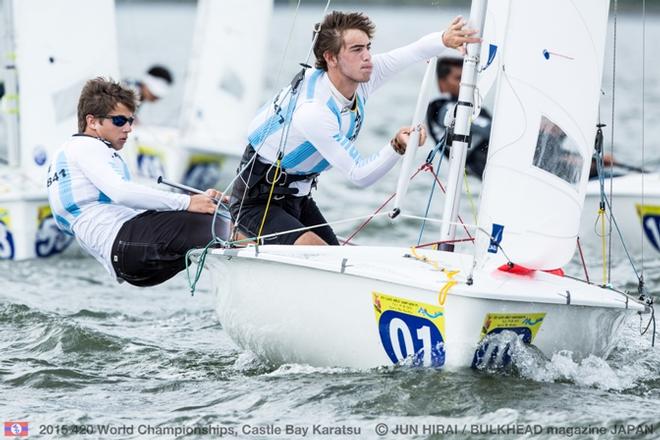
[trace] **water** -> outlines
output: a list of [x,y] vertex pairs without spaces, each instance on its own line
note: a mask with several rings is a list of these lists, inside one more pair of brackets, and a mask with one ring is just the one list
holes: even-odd
[[[184,273],[152,290],[114,284],[99,264],[88,258],[69,256],[50,260],[0,263],[0,414],[4,420],[28,420],[31,437],[58,437],[73,425],[89,425],[93,433],[74,437],[97,438],[145,438],[145,430],[170,439],[166,428],[203,427],[232,430],[241,438],[302,438],[291,433],[274,434],[277,428],[308,428],[307,438],[377,438],[376,429],[388,428],[387,438],[441,438],[440,429],[459,431],[449,438],[660,438],[660,348],[651,348],[649,335],[639,338],[640,321],[631,318],[622,329],[619,343],[607,359],[591,357],[576,363],[567,352],[546,360],[533,349],[513,344],[514,369],[446,372],[400,367],[360,371],[332,368],[313,368],[303,365],[269,366],[232,344],[215,316],[208,274],[204,274],[196,296],[190,297]],[[167,62],[182,79],[194,12],[190,6],[171,3],[165,8],[141,3],[122,4],[118,12],[122,70],[135,76],[153,62]],[[632,66],[639,62],[639,16],[619,16],[620,81],[617,94],[617,138],[624,147],[619,156],[633,162],[639,155],[638,109],[641,72]],[[360,143],[366,150],[379,148],[391,135],[392,127],[406,124],[414,108],[415,88],[424,66],[410,69],[374,95]],[[456,11],[413,8],[368,8],[368,12],[378,25],[374,50],[386,50],[445,24]],[[324,176],[317,199],[330,219],[371,212],[394,187],[393,173],[381,184],[363,191],[349,187],[339,175]],[[296,38],[278,81],[276,77],[292,15],[287,9],[276,9],[270,51],[269,93],[295,72],[295,62],[305,55],[312,22],[317,20],[322,6],[302,10],[295,31]],[[409,222],[392,227],[382,221],[359,238],[370,243],[386,234],[400,244],[417,238],[418,225]],[[647,75],[647,140],[658,139],[658,81]],[[636,282],[622,258],[614,262],[613,278],[632,290]],[[177,115],[176,95],[144,117],[170,119]],[[655,292],[660,286],[660,263],[656,260],[645,265],[648,287]],[[610,431],[631,424],[654,429],[653,433],[620,436]],[[325,436],[311,431],[314,423],[338,428],[344,425],[355,431]],[[660,36],[660,23],[655,16],[648,19],[649,42]],[[424,206],[427,187],[413,190],[413,205]],[[591,273],[599,272],[596,250],[587,250]],[[658,72],[658,58],[648,58],[647,72]],[[125,431],[101,434],[97,425],[108,425]],[[658,148],[646,149],[653,162],[660,157]],[[524,434],[538,425],[545,431],[542,435]],[[573,262],[567,271],[580,274],[582,269]],[[546,433],[548,426],[564,430],[555,435]],[[194,434],[185,438],[206,438],[210,435]],[[416,26],[401,25],[415,18]]]

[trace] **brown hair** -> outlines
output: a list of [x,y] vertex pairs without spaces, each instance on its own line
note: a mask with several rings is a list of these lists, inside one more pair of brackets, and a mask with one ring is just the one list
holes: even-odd
[[107,115],[120,103],[127,107],[131,112],[135,112],[136,106],[136,97],[134,92],[124,87],[120,84],[112,80],[101,77],[97,77],[88,81],[83,88],[79,98],[77,114],[79,133],[83,133],[87,127],[86,116],[91,115],[97,117],[101,117]]
[[[320,29],[313,51],[316,58],[316,67],[327,71],[328,67],[324,57],[324,52],[329,52],[334,55],[338,55],[343,43],[343,35],[346,30],[355,29],[365,32],[371,41],[375,30],[375,26],[368,17],[361,13],[346,13],[334,11],[328,14],[320,25]],[[319,25],[318,23],[316,29],[318,29]]]

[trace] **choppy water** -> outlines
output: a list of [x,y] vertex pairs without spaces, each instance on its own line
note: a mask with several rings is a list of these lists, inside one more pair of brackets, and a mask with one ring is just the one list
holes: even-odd
[[[183,436],[167,433],[167,429],[212,427],[212,435],[194,434],[185,438],[220,437],[220,429],[231,430],[242,438],[302,438],[293,433],[274,434],[277,428],[308,428],[307,438],[377,438],[386,423],[389,438],[442,438],[441,429],[459,432],[449,438],[660,438],[660,347],[650,348],[650,336],[639,337],[640,321],[631,318],[621,331],[619,344],[607,359],[592,357],[576,363],[567,352],[547,360],[528,347],[514,347],[514,367],[506,370],[442,372],[402,366],[364,371],[313,368],[303,365],[268,366],[233,345],[217,320],[206,273],[194,298],[189,295],[184,274],[152,290],[116,285],[95,261],[77,255],[23,263],[0,261],[0,418],[29,421],[30,437],[56,437],[85,425],[88,438],[145,438],[151,432],[167,438]],[[123,4],[119,11],[121,56],[125,71],[138,73],[153,61],[184,59],[194,15],[192,7],[169,4],[165,10],[146,4]],[[391,126],[405,124],[414,104],[414,85],[422,72],[412,69],[370,102],[370,116],[361,139],[378,147],[388,138]],[[453,11],[401,8],[368,10],[379,26],[376,50],[388,48],[447,22]],[[393,177],[368,191],[351,189],[338,177],[328,176],[317,198],[329,215],[356,215],[376,207],[393,186]],[[417,237],[416,225],[402,224],[393,228],[382,223],[367,232],[364,241],[373,241],[387,233],[400,243]],[[626,57],[633,58],[638,17],[620,17],[619,37]],[[635,108],[639,73],[630,68],[622,89],[621,107]],[[614,263],[613,277],[632,290],[636,281],[623,260]],[[634,146],[640,136],[630,118],[622,115],[618,132]],[[647,283],[652,291],[660,289],[660,263],[652,260],[645,265]],[[321,10],[304,9],[297,28],[304,37]],[[286,9],[277,9],[273,31],[287,29],[292,17]],[[279,67],[283,42],[272,40],[272,64]],[[345,430],[343,434],[325,435],[312,431],[314,424]],[[658,102],[657,78],[650,78],[647,87],[656,109]],[[599,270],[595,250],[587,250],[591,272]],[[654,432],[619,435],[630,425]],[[161,118],[177,110],[174,104],[163,103]],[[290,52],[304,57],[306,43],[292,46]],[[652,17],[649,32],[660,34],[657,17]],[[632,161],[638,149],[632,147],[621,154]],[[657,137],[658,124],[649,124],[647,135]],[[412,29],[400,25],[410,18],[418,21]],[[100,433],[98,425],[109,426],[118,431]],[[581,273],[578,264],[570,264],[569,272]],[[424,190],[412,193],[423,204]],[[648,152],[656,161],[660,155],[657,148]],[[157,34],[162,45],[151,48]],[[555,434],[548,434],[548,427],[557,427]],[[342,207],[335,200],[346,200]],[[658,116],[650,111],[651,121]]]

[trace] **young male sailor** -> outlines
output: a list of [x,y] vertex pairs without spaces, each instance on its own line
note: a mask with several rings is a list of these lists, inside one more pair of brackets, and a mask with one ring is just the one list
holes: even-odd
[[[134,92],[111,80],[97,78],[86,82],[80,96],[78,106],[78,134],[74,135],[54,154],[48,170],[47,186],[50,206],[60,229],[75,236],[81,247],[98,260],[112,276],[138,286],[150,286],[164,282],[185,268],[185,254],[190,248],[206,246],[211,240],[211,225],[216,207],[213,199],[222,195],[212,188],[204,194],[190,196],[157,190],[131,182],[128,169],[118,152],[124,145],[133,126],[136,98]],[[220,236],[227,234],[222,229],[222,222],[216,221],[216,233]]]
[[[364,106],[370,94],[396,73],[412,64],[441,54],[447,47],[458,48],[480,40],[471,36],[477,31],[466,28],[462,17],[456,17],[445,32],[430,34],[409,45],[372,57],[370,50],[374,27],[369,18],[360,13],[344,13],[335,11],[327,15],[321,25],[313,49],[316,60],[316,69],[309,68],[304,71],[304,78],[296,77],[291,86],[283,88],[271,104],[265,106],[250,124],[248,143],[240,168],[246,168],[234,185],[230,202],[232,217],[239,231],[249,237],[276,233],[326,223],[310,194],[318,174],[335,166],[352,182],[359,186],[371,185],[393,167],[405,150],[410,132],[409,126],[400,129],[390,143],[369,157],[362,157],[354,145],[364,119]],[[264,241],[270,243],[310,245],[339,244],[329,225],[311,230],[281,234]],[[293,87],[299,96],[290,116],[290,125],[285,127]],[[244,167],[256,151],[257,157],[253,164]],[[277,180],[271,194],[272,180]],[[280,148],[281,138],[286,140]]]

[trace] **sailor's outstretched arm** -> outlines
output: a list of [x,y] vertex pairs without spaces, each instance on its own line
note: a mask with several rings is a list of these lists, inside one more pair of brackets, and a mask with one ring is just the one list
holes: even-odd
[[396,73],[417,62],[429,59],[435,56],[440,56],[450,48],[461,50],[465,44],[478,42],[479,38],[471,37],[478,31],[464,27],[466,23],[461,16],[454,18],[445,31],[433,33],[427,35],[412,43],[385,53],[374,55],[373,60],[373,71],[370,81],[362,85],[362,92],[366,97]]

